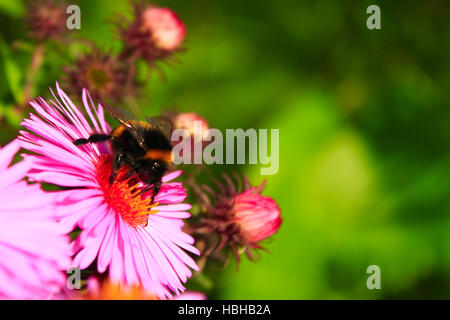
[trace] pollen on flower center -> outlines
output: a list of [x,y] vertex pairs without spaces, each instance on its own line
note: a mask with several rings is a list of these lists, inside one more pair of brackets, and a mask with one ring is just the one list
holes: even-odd
[[97,178],[99,184],[104,194],[105,201],[115,212],[121,216],[123,220],[133,227],[143,226],[143,227],[147,226],[148,220],[148,215],[156,213],[156,210],[151,211],[151,208],[156,205],[151,205],[151,201],[149,197],[145,198],[140,193],[140,186],[131,180],[134,179],[125,177],[128,168],[124,167],[120,168],[112,184],[108,181],[113,170],[111,156],[107,155],[103,155],[95,163]]

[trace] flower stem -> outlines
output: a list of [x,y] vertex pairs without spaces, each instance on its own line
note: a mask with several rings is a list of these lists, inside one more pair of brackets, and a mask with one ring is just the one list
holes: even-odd
[[35,48],[32,55],[30,65],[27,71],[25,84],[23,94],[23,102],[19,108],[25,108],[28,101],[32,99],[33,89],[35,82],[37,73],[41,66],[43,61],[44,53],[44,45],[41,41]]

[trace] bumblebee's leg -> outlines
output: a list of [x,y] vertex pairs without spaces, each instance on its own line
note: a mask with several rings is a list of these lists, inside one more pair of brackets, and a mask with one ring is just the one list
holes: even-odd
[[114,156],[113,163],[113,170],[116,171],[121,167],[123,159],[123,154],[119,153]]
[[92,143],[97,143],[106,141],[111,139],[111,136],[106,134],[92,134],[88,139],[89,142]]
[[156,182],[158,183],[155,183],[153,187],[153,191],[151,201],[150,205],[154,203],[154,199],[155,197],[158,193],[161,187],[161,182]]
[[111,186],[114,182],[116,175],[116,171],[113,171],[110,176],[109,178],[109,182]]
[[93,134],[87,139],[83,138],[75,140],[72,142],[77,146],[89,143],[97,143],[106,141],[110,139],[111,137],[110,135],[102,134]]
[[153,190],[151,200],[151,205],[154,204],[154,199],[158,192],[159,192],[161,185],[161,183],[156,183],[154,184],[148,185],[137,194],[135,195],[137,196],[145,193],[151,189],[153,188]]
[[75,140],[74,139],[73,144],[77,146],[83,145],[89,143],[89,141],[87,139],[83,138]]
[[114,181],[116,176],[117,171],[118,171],[122,164],[123,158],[123,154],[116,154],[114,157],[112,165],[113,166],[113,170],[109,178],[109,181],[111,185]]
[[154,185],[147,185],[146,187],[141,190],[140,190],[139,194],[138,194],[135,196],[146,193],[147,192],[154,187],[152,186]]

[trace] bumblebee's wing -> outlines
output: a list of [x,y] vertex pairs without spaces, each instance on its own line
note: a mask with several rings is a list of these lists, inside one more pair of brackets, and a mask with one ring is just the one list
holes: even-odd
[[164,116],[155,116],[153,117],[146,117],[147,122],[150,124],[151,128],[157,129],[158,130],[162,132],[166,138],[170,141],[173,127],[173,125],[172,121],[168,118]]
[[103,101],[97,100],[97,102],[103,106],[114,118],[122,124],[126,125],[127,127],[129,124],[129,122],[135,121],[134,117],[132,115],[125,111],[117,107],[114,107],[109,105]]
[[125,126],[130,133],[138,143],[142,146],[144,145],[144,137],[142,133],[142,128],[136,125],[138,123],[131,114],[117,107],[113,107],[101,101],[97,102],[102,105],[118,122]]

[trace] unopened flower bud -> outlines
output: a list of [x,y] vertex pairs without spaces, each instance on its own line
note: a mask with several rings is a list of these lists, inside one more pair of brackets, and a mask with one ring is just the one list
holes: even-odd
[[133,69],[118,59],[116,56],[102,53],[95,48],[92,53],[82,57],[75,62],[75,66],[68,66],[63,69],[67,72],[66,80],[73,94],[78,94],[84,88],[88,89],[94,97],[102,99],[109,99],[116,103],[122,101],[124,97],[133,95],[136,91],[137,85],[133,77]]
[[234,207],[234,218],[236,222],[240,227],[242,235],[246,238],[249,243],[254,244],[271,236],[278,230],[281,224],[280,210],[275,201],[271,198],[260,194],[259,188],[254,187],[236,196]]
[[[245,177],[243,180],[243,190],[239,192],[230,177],[223,175],[226,184],[216,182],[220,192],[214,193],[211,187],[191,185],[198,197],[200,206],[206,212],[198,225],[194,226],[192,230],[196,234],[207,239],[217,235],[218,239],[215,244],[210,238],[207,242],[212,246],[203,250],[206,252],[218,253],[221,249],[229,249],[234,255],[237,262],[240,262],[240,253],[245,252],[249,259],[254,260],[253,249],[263,249],[260,243],[271,236],[278,231],[282,221],[279,208],[276,202],[270,197],[261,195],[264,183],[257,187],[251,187]],[[211,201],[211,194],[215,201]]]

